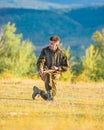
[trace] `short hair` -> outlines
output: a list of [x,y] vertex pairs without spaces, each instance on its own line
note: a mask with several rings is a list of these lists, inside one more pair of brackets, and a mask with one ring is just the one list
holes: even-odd
[[56,41],[54,42],[60,41],[60,38],[57,36],[52,36],[51,38],[50,36],[50,41]]

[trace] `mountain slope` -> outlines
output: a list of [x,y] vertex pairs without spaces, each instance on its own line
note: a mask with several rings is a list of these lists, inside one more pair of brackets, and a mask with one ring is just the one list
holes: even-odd
[[[73,35],[73,31],[81,29],[81,25],[72,19],[63,14],[58,13],[54,11],[42,10],[18,9],[1,9],[0,12],[0,17],[1,25],[5,24],[9,21],[11,21],[11,23],[15,23],[17,28],[17,31],[23,33],[23,34],[25,38],[29,38],[34,42],[37,44],[43,44],[47,39],[50,36],[56,34],[56,35],[60,35],[62,37],[66,37],[63,39],[68,39],[66,38],[69,34]],[[44,42],[43,41],[42,39],[44,39]]]
[[[91,0],[93,1],[89,0],[63,0],[65,1],[61,0],[52,0],[50,1],[54,3],[66,4],[70,4],[68,5],[72,4],[75,5],[73,4],[86,6],[98,5],[102,5],[103,4],[104,6],[104,0]],[[49,2],[50,0],[45,0],[43,1]]]
[[62,41],[62,44],[63,42],[65,46],[71,45],[69,46],[73,47],[71,48],[76,50],[80,46],[82,45],[87,46],[92,42],[91,37],[93,33],[97,30],[102,30],[100,29],[104,28],[104,6],[100,7],[93,7],[77,9],[69,10],[64,10],[66,11],[60,10],[42,10],[22,9],[14,9],[10,8],[4,9],[0,9],[0,27],[4,26],[7,22],[16,23],[17,33],[23,33],[23,38],[25,39],[29,39],[35,44],[38,49],[39,46],[39,50],[43,46],[48,43],[48,40],[50,36],[54,35],[58,35],[61,37]]
[[104,5],[104,0],[99,0],[101,1],[97,0],[92,0],[94,1],[88,0],[63,0],[65,1],[61,0],[50,0],[52,1],[48,0],[43,0],[45,1],[41,0],[0,0],[0,8],[9,8],[7,7],[12,8],[21,8],[36,9],[57,9],[61,8],[59,9],[66,8],[70,8],[68,7],[73,8],[77,8],[82,7],[93,6],[97,5],[98,6]]
[[0,0],[0,8],[9,8],[7,7],[12,8],[22,8],[37,9],[44,9],[59,8],[63,8],[68,6],[66,5],[64,5],[64,6],[58,3],[53,3],[49,1],[47,2],[40,0]]

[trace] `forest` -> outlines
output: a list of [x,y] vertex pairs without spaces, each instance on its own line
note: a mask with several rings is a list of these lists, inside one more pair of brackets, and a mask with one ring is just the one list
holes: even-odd
[[[22,35],[23,34],[17,34],[15,24],[11,24],[9,21],[8,24],[3,27],[0,36],[0,74],[2,79],[3,75],[5,77],[25,77],[32,78],[36,77],[38,78],[36,65],[38,56],[36,55],[35,51],[35,47],[33,43],[31,41],[27,40],[23,40]],[[65,48],[62,44],[61,46],[65,51],[66,55],[67,55],[70,66],[69,70],[61,76],[61,80],[74,82],[83,81],[104,81],[104,30],[103,28],[101,32],[97,31],[93,34],[92,39],[93,37],[93,42],[85,51],[85,55],[81,56],[77,55],[78,56],[73,56],[71,52],[70,46],[66,47]]]
[[70,45],[73,55],[76,55],[76,52],[82,53],[79,55],[83,55],[85,50],[93,41],[91,36],[92,36],[95,31],[101,31],[104,26],[104,7],[103,5],[101,6],[96,6],[81,8],[70,9],[70,8],[44,10],[29,9],[21,8],[1,8],[0,11],[0,28],[1,28],[9,22],[14,23],[15,23],[16,29],[16,33],[22,33],[22,39],[29,39],[34,44],[36,48],[35,52],[37,53],[35,54],[39,54],[39,50],[40,50],[42,46],[46,45],[48,42],[49,37],[53,35],[58,35],[61,39],[62,44],[64,44],[66,46]]

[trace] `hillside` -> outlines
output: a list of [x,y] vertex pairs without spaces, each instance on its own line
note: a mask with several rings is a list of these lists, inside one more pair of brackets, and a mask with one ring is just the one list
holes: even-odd
[[58,35],[61,37],[62,41],[62,44],[63,42],[65,46],[71,45],[72,49],[77,49],[82,45],[87,46],[92,42],[91,37],[93,33],[97,30],[104,28],[104,6],[100,7],[92,7],[76,9],[70,10],[71,9],[63,10],[42,10],[24,9],[20,9],[8,8],[0,9],[0,27],[3,27],[7,22],[16,23],[17,33],[22,33],[24,39],[28,39],[32,41],[35,45],[37,47],[37,51],[43,46],[48,43],[48,40],[51,35]]
[[[55,3],[59,2],[61,4],[74,4],[78,5],[76,4],[82,5],[91,6],[91,5],[104,4],[104,1],[102,0],[92,0],[94,1],[88,0],[63,0],[65,1],[61,0],[52,0],[50,1]],[[48,2],[51,0],[44,0]]]
[[14,8],[21,8],[36,9],[57,9],[61,8],[60,9],[68,7],[74,8],[78,7],[76,8],[82,7],[95,6],[95,5],[99,6],[104,5],[104,0],[99,0],[101,1],[97,0],[92,0],[94,1],[88,0],[63,0],[65,1],[61,0],[50,0],[52,1],[48,0],[0,0],[0,8],[5,8],[3,7],[7,8],[5,7]]
[[[41,0],[4,0],[6,1],[2,0],[0,2],[0,8],[7,8],[5,7],[14,8],[20,8],[35,9],[43,9],[58,8],[63,8],[63,5],[61,5],[57,3],[53,3],[49,1],[50,2],[46,2]],[[64,7],[66,7],[65,5]]]

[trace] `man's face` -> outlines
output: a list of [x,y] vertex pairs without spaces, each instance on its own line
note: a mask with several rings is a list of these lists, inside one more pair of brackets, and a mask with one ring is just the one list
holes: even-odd
[[49,43],[49,47],[52,51],[56,51],[59,44],[59,41],[50,41]]

